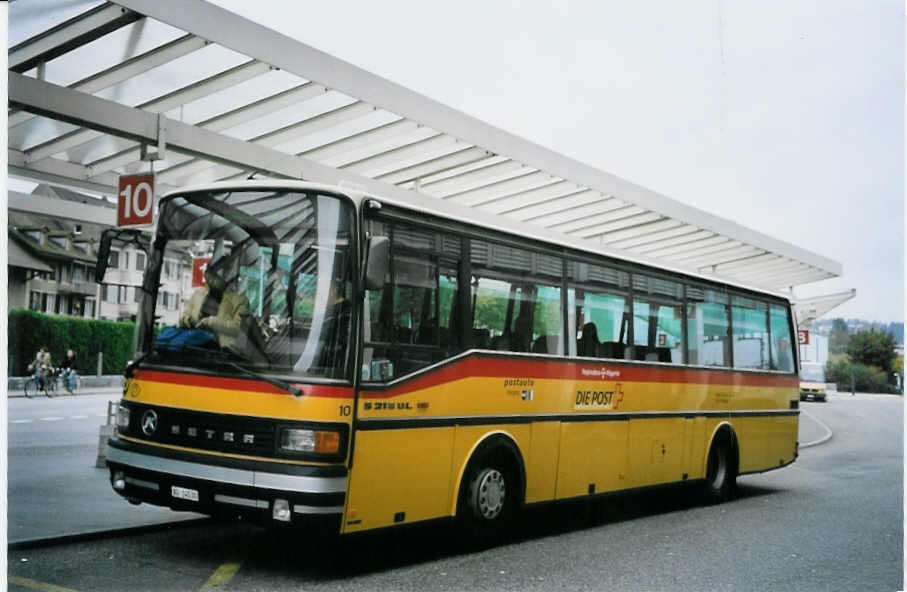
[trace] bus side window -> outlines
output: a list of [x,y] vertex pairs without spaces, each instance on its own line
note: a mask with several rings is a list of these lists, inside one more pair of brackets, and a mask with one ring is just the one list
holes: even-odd
[[687,305],[688,364],[695,365],[726,367],[730,365],[730,356],[729,315],[728,296],[725,292],[686,285]]
[[791,373],[794,369],[793,356],[793,351],[791,341],[791,328],[787,312],[787,308],[772,304],[770,307],[770,320],[772,369]]
[[734,368],[770,369],[770,362],[768,324],[768,308],[766,303],[752,299],[734,295],[732,300],[733,352]]
[[576,328],[575,341],[571,346],[571,353],[579,356],[616,359],[625,359],[629,352],[628,346],[629,332],[629,298],[625,292],[629,286],[629,273],[615,269],[586,263],[570,262],[568,266],[568,278],[572,284],[568,291],[569,315]]

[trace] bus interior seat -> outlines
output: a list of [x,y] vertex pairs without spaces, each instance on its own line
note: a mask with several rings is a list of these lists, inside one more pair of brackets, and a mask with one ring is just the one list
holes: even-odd
[[599,350],[600,354],[600,357],[616,359],[623,359],[625,354],[625,345],[620,342],[615,342],[603,342]]
[[561,353],[561,336],[556,334],[554,335],[541,335],[535,340],[531,349],[532,353]]
[[548,335],[542,335],[537,338],[533,343],[531,350],[532,353],[541,353],[543,354],[548,353]]
[[490,349],[498,351],[511,351],[511,338],[507,335],[501,335],[495,337],[491,339]]
[[472,346],[477,349],[488,349],[490,345],[489,329],[480,328],[472,328]]
[[671,362],[671,350],[666,347],[652,347],[637,345],[635,348],[635,352],[634,359],[644,361],[667,362]]
[[512,351],[516,351],[525,352],[530,351],[531,339],[531,333],[530,320],[528,314],[522,308],[519,315],[514,322],[514,329],[511,336],[511,345]]
[[577,355],[585,357],[598,357],[600,343],[598,339],[596,325],[592,322],[584,324],[581,336],[577,343]]

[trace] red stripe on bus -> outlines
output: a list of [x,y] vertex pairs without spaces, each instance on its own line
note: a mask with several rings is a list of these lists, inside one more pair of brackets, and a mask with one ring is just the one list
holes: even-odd
[[[137,379],[155,382],[209,388],[289,395],[290,393],[274,385],[263,381],[251,379],[219,377],[148,370],[138,370],[135,375]],[[334,398],[353,398],[353,389],[349,387],[343,387],[323,385],[292,383],[296,387],[301,389],[303,396]]]
[[363,396],[367,398],[385,398],[433,387],[468,377],[529,379],[598,380],[609,382],[646,382],[766,387],[779,387],[798,388],[799,377],[791,375],[770,375],[728,371],[669,367],[639,366],[608,362],[597,364],[576,362],[506,359],[493,357],[471,356],[389,389],[364,389]]

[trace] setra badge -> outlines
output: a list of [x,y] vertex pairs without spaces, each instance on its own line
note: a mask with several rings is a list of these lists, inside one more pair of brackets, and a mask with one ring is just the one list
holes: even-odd
[[140,396],[141,392],[141,388],[139,384],[136,380],[132,379],[126,387],[124,393],[126,398],[136,399]]

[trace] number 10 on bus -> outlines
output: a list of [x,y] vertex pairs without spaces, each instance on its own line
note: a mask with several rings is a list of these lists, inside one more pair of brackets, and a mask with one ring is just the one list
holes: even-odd
[[153,220],[154,174],[137,175],[123,176],[119,177],[119,197],[117,217],[117,227],[150,225]]

